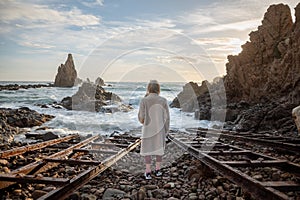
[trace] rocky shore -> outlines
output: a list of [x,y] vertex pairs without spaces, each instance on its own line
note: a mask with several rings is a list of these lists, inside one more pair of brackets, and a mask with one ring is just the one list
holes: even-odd
[[[138,200],[147,199],[167,199],[171,200],[182,199],[215,199],[238,200],[251,199],[248,194],[243,192],[240,187],[221,176],[215,173],[203,165],[196,159],[186,154],[173,143],[168,143],[166,149],[166,153],[163,158],[164,159],[162,168],[163,176],[159,177],[152,176],[152,180],[145,180],[143,175],[144,171],[144,160],[140,155],[138,150],[130,153],[115,164],[75,192],[68,198],[69,200],[84,199],[90,200],[103,199],[109,200],[116,199]],[[4,192],[2,197],[6,199],[23,199],[30,200],[38,198],[57,187],[43,184],[28,184],[17,184]],[[32,157],[25,157],[21,155],[14,157],[9,160],[0,160],[1,172],[9,172],[14,169],[20,163],[28,162],[42,159],[38,154]],[[41,174],[38,176],[55,177],[61,177],[72,176],[80,170],[80,166],[76,167],[60,165],[46,174]],[[92,158],[85,158],[97,161],[96,157]]]
[[54,118],[55,117],[51,115],[41,114],[37,112],[26,107],[22,107],[22,108],[15,109],[5,108],[0,108],[0,141],[2,145],[12,142],[14,138],[14,135],[21,133],[22,133],[22,128],[30,127],[39,126],[48,121]]
[[5,90],[16,90],[23,89],[36,88],[49,87],[53,87],[55,86],[51,83],[47,83],[49,84],[34,84],[22,85],[14,84],[0,85],[0,91]]

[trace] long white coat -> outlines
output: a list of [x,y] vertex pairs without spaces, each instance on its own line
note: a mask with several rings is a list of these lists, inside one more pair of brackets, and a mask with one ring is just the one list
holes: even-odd
[[141,149],[140,153],[142,156],[151,155],[163,155],[165,147],[165,137],[169,130],[170,119],[169,112],[168,104],[166,99],[162,97],[155,93],[150,93],[148,96],[141,99],[140,104],[138,116],[140,122],[143,123],[142,131],[141,144]]

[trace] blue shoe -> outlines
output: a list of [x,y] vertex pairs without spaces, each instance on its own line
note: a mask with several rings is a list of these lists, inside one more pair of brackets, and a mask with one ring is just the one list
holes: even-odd
[[151,174],[152,173],[148,173],[146,171],[144,175],[146,180],[151,180],[152,179]]

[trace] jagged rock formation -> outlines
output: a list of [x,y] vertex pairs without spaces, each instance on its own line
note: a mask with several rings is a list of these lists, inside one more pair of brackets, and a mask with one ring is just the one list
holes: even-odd
[[121,98],[117,95],[113,93],[105,91],[100,85],[92,84],[94,83],[84,82],[79,88],[79,89],[76,94],[75,93],[72,97],[68,97],[64,98],[61,102],[61,105],[67,109],[72,110],[79,110],[95,112],[107,112],[128,111],[132,109],[130,106],[125,105],[121,103]]
[[105,84],[104,80],[100,77],[98,77],[95,81],[95,83],[96,85],[105,86]]
[[56,74],[54,86],[59,87],[72,87],[75,85],[75,81],[77,77],[77,71],[76,71],[73,59],[72,54],[68,54],[68,57],[65,63],[66,64],[61,64],[61,66],[59,66],[57,76]]
[[249,34],[250,38],[250,42],[248,42],[242,46],[243,50],[238,56],[228,56],[228,62],[226,66],[227,73],[225,83],[228,99],[232,102],[237,102],[244,100],[253,103],[257,103],[277,101],[281,101],[299,102],[300,96],[300,42],[299,38],[300,22],[300,3],[296,9],[296,23],[293,24],[290,8],[286,5],[281,4],[270,6],[265,14],[261,26],[259,26],[257,31],[254,31]]
[[26,107],[21,107],[23,108],[16,109],[4,108],[0,108],[0,142],[3,143],[10,143],[13,139],[15,134],[18,134],[20,131],[19,127],[20,128],[28,127],[39,126],[48,121],[55,117],[54,116],[42,114],[39,113]]
[[[243,50],[239,55],[233,56],[228,56],[228,62],[226,65],[227,74],[223,78],[226,94],[227,102],[226,119],[227,123],[226,128],[233,129],[240,131],[260,131],[271,130],[282,133],[296,130],[292,117],[292,109],[300,104],[300,2],[295,9],[296,21],[293,23],[290,10],[288,6],[283,4],[271,5],[265,14],[261,25],[258,30],[250,33],[250,41],[242,46]],[[204,86],[208,86],[209,92],[200,92],[197,98],[199,103],[196,115],[197,119],[202,119],[213,120],[214,116],[218,115],[218,105],[222,105],[222,90],[220,90],[220,84],[208,84],[205,82]],[[188,104],[183,107],[192,108],[185,111],[194,111],[195,106],[194,102]],[[217,102],[212,105],[212,99],[219,95]],[[200,88],[193,87],[194,91]],[[212,112],[216,112],[213,116]]]

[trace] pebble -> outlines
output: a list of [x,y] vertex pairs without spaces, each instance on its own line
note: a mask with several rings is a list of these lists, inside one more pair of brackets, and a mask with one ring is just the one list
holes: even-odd
[[10,173],[11,172],[9,168],[7,167],[3,167],[2,170],[3,171],[6,173]]
[[35,199],[37,199],[42,196],[46,194],[47,194],[47,192],[42,190],[35,190],[32,194],[32,198]]
[[97,197],[96,196],[92,194],[87,194],[85,193],[81,195],[81,199],[88,200],[97,200]]
[[4,159],[0,159],[0,165],[8,165],[9,162],[8,161]]
[[125,192],[117,189],[112,188],[108,188],[108,190],[107,188],[103,195],[103,199],[110,199],[112,197],[117,197],[115,196],[119,197],[123,197],[125,194]]

